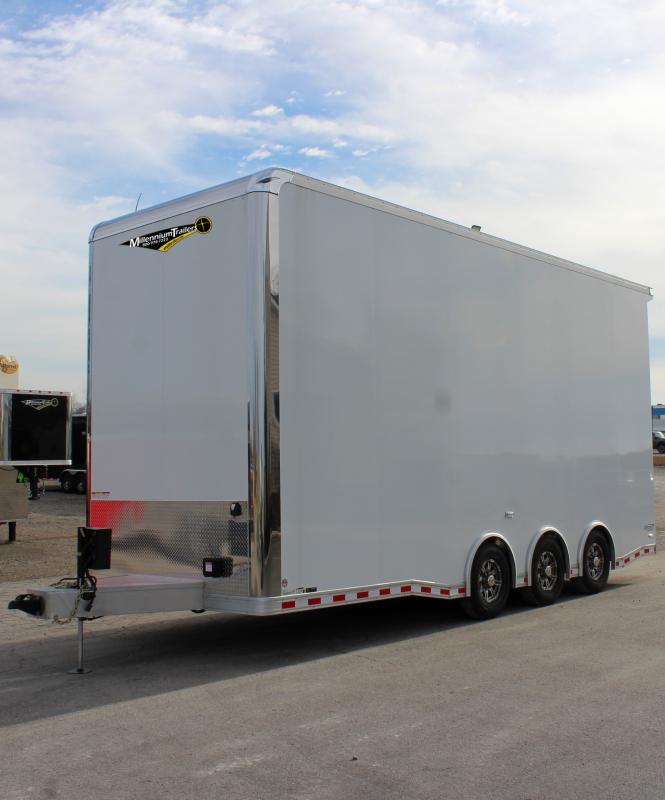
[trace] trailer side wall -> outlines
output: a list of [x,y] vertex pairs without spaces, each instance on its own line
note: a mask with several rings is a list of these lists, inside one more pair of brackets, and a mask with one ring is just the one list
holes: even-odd
[[409,578],[453,584],[464,581],[469,551],[484,532],[502,533],[514,549],[517,575],[526,574],[529,549],[543,527],[553,526],[563,534],[574,567],[586,527],[595,520],[606,522],[614,537],[617,555],[649,542],[647,531],[654,520],[652,499],[646,294],[484,242],[481,236],[467,237],[290,183],[282,188],[279,200],[282,574],[288,589],[350,587]]

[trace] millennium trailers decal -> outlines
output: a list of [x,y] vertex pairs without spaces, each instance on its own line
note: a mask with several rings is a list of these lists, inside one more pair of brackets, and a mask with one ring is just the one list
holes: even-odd
[[19,401],[23,404],[36,411],[41,411],[51,407],[57,407],[59,404],[58,398],[50,398],[28,399]]
[[179,225],[135,237],[121,243],[124,246],[149,249],[167,253],[174,245],[195,234],[208,234],[212,228],[212,222],[207,216],[200,216],[191,224]]

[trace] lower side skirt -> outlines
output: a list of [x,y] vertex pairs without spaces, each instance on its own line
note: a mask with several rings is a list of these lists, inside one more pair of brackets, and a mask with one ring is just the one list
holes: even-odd
[[[39,617],[44,619],[91,618],[102,616],[194,610],[205,610],[263,616],[280,614],[415,595],[448,600],[466,597],[467,589],[463,584],[448,586],[424,581],[404,581],[325,591],[266,597],[235,596],[219,592],[219,583],[214,579],[191,576],[141,575],[122,575],[98,579],[96,596],[91,609],[86,611],[84,600],[77,603],[78,589],[54,586],[29,589],[30,594],[41,598],[43,606]],[[614,569],[626,566],[642,556],[656,553],[655,545],[640,548],[614,561]],[[524,585],[518,577],[516,587]]]

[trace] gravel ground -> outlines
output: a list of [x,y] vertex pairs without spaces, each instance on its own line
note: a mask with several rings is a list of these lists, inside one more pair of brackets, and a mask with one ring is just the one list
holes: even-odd
[[85,523],[85,496],[63,493],[56,482],[52,482],[39,500],[30,502],[28,519],[17,522],[17,541],[7,545],[7,525],[0,526],[0,581],[16,581],[60,575],[70,575],[75,568],[76,528]]

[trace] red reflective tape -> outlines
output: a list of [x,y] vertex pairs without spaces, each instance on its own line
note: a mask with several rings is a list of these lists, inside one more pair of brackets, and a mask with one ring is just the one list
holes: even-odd
[[367,591],[361,591],[357,592],[357,599],[361,599],[370,597],[369,596],[369,592]]
[[345,601],[345,594],[336,594],[338,595],[333,595],[332,600],[333,598],[333,602],[338,602]]
[[380,589],[379,590],[379,595],[384,596],[384,595],[388,595],[391,593],[391,589],[389,588],[382,588]]
[[626,564],[630,562],[630,557],[626,557],[624,560],[625,565]]
[[283,601],[281,605],[282,609],[294,608],[296,604],[295,601],[291,600],[292,601]]
[[411,592],[411,586],[409,585],[405,585],[400,587],[400,591],[403,593],[406,593]]
[[640,552],[639,551],[634,554],[634,558],[636,558],[640,556]]
[[617,560],[615,566],[618,567],[619,567],[621,563],[620,560]]
[[308,599],[308,605],[312,606],[321,604],[321,597],[314,597]]
[[458,592],[460,594],[465,594],[465,587],[459,587]]
[[646,547],[645,549],[644,547],[644,553],[647,554],[650,552],[650,548]]
[[442,588],[440,591],[440,594],[446,596],[447,596],[450,594],[450,590],[446,588]]
[[528,576],[525,576],[523,580],[524,584],[528,584]]
[[420,590],[422,593],[431,593],[432,590],[431,587],[427,586],[422,586],[421,585]]

